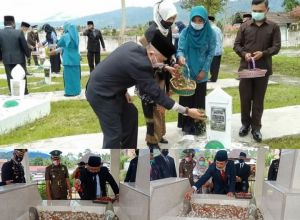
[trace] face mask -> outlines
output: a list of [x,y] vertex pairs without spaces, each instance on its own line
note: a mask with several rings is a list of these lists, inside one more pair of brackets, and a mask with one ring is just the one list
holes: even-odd
[[166,29],[169,29],[173,24],[173,22],[172,22],[161,20],[161,22],[160,22],[162,26]]
[[163,149],[161,153],[165,156],[167,156],[169,152],[168,151],[166,148],[164,151]]
[[194,22],[191,22],[191,27],[192,25],[193,29],[197,30],[201,30],[204,26],[204,24],[198,24]]
[[15,160],[20,163],[23,159],[23,157],[18,157],[20,156],[15,155]]
[[239,159],[239,162],[242,163],[244,162],[244,159]]
[[252,12],[252,18],[256,21],[263,21],[265,18],[265,13],[263,12]]
[[189,161],[190,163],[191,159],[190,157],[186,157],[185,159],[188,163]]
[[60,163],[60,161],[58,160],[54,160],[53,163],[54,166],[58,166]]
[[205,161],[199,161],[199,165],[202,166],[205,164]]

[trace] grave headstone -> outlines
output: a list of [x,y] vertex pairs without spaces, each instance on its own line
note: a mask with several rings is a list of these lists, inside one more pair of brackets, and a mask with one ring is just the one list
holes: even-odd
[[207,127],[207,137],[208,141],[218,141],[223,144],[225,148],[231,148],[231,126],[232,104],[232,97],[225,92],[225,91],[220,88],[215,88],[211,93],[207,95],[206,100],[206,114],[209,120],[209,124]]

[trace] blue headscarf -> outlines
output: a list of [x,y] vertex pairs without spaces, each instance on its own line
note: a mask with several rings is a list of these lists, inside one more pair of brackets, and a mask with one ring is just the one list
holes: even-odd
[[68,22],[66,22],[63,27],[64,29],[65,34],[66,32],[65,37],[66,46],[68,46],[70,44],[71,40],[73,40],[76,46],[76,48],[79,44],[79,39],[78,32],[75,26],[75,25],[72,24]]
[[[191,9],[189,26],[188,26],[186,31],[187,41],[189,41],[189,47],[198,48],[200,48],[208,42],[210,38],[214,36],[213,31],[208,20],[208,14],[206,9],[202,6],[196,6]],[[205,23],[203,28],[200,30],[195,30],[191,25],[192,19],[196,16],[198,16],[202,18]],[[187,50],[188,52],[188,48],[186,48]]]

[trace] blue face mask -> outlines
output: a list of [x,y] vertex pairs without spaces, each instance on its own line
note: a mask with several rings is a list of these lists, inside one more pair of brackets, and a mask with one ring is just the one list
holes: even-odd
[[206,165],[205,164],[205,161],[199,161],[199,165],[202,166]]
[[205,24],[198,24],[194,22],[191,22],[191,26],[194,28],[192,29],[199,30],[203,29],[204,25]]
[[263,12],[252,12],[252,18],[256,21],[263,21],[265,18],[265,13]]

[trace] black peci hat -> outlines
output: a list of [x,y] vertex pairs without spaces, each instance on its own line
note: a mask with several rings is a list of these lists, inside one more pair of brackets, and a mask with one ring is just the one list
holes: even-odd
[[4,16],[4,22],[15,22],[14,16],[6,15],[8,16]]
[[94,25],[93,21],[87,21],[87,25]]
[[246,157],[246,153],[242,152],[240,152],[239,156],[242,157]]
[[213,16],[208,16],[208,18],[209,20],[214,22],[215,21],[215,17]]
[[98,156],[90,156],[88,160],[88,165],[91,167],[99,167],[101,164],[101,158]]
[[21,22],[21,27],[24,27],[29,28],[30,26],[30,24],[26,22],[21,21],[23,22]]
[[156,48],[161,54],[167,58],[169,58],[174,54],[176,53],[176,49],[172,43],[158,31],[157,30],[151,41],[152,46]]
[[222,162],[228,160],[228,158],[227,151],[225,150],[220,150],[216,153],[215,158],[215,160],[218,161]]

